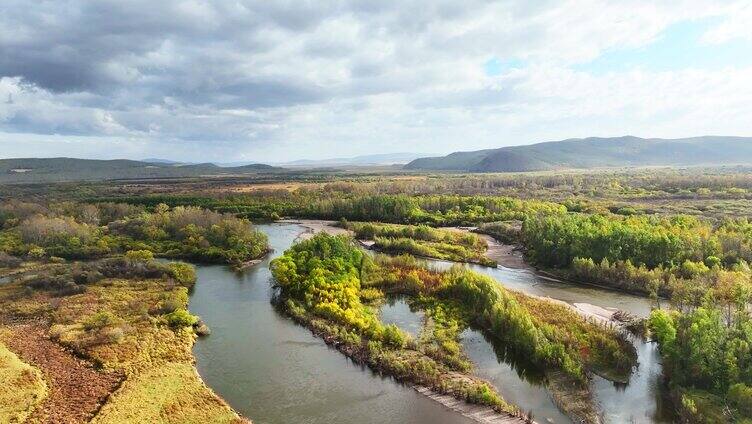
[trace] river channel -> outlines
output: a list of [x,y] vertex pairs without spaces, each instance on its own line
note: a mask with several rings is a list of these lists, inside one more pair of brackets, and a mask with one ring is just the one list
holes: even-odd
[[[257,423],[407,423],[424,424],[467,423],[471,421],[392,379],[380,376],[353,362],[302,327],[283,316],[273,306],[269,262],[292,244],[305,229],[297,224],[257,225],[267,235],[274,252],[259,264],[238,273],[225,266],[197,266],[198,280],[190,300],[190,311],[202,317],[212,330],[211,335],[197,341],[194,348],[199,374],[210,387],[240,413]],[[526,411],[531,410],[537,423],[565,423],[570,422],[553,404],[538,375],[521,361],[506,354],[503,347],[488,340],[478,331],[468,329],[463,335],[463,346],[476,367],[477,374],[493,383],[504,398]],[[606,422],[670,422],[670,416],[662,406],[659,380],[661,367],[654,344],[634,339],[640,365],[628,384],[617,385],[596,376],[592,382]],[[556,282],[538,276],[533,271],[466,265],[477,271],[489,275],[511,289],[570,302],[582,302],[604,307],[615,307],[644,317],[650,310],[649,300],[611,291]],[[385,305],[381,312],[383,321],[396,324],[415,336],[420,330],[422,314],[411,310],[402,300]],[[430,261],[438,268],[452,266],[448,262]]]

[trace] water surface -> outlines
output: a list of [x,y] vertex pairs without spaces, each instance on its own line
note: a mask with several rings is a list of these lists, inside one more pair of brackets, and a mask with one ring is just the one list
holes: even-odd
[[[240,413],[257,424],[272,423],[348,424],[353,423],[426,423],[437,424],[466,423],[470,421],[413,390],[388,378],[383,378],[352,362],[339,352],[328,347],[322,340],[277,312],[269,301],[273,294],[270,283],[269,258],[240,275],[224,266],[198,266],[198,281],[191,296],[190,309],[210,326],[213,334],[196,342],[194,349],[198,371],[206,383]],[[266,225],[257,227],[268,235],[276,257],[291,244],[302,229],[293,225]]]
[[399,298],[389,298],[380,310],[380,320],[385,324],[395,324],[397,327],[411,335],[415,339],[417,339],[423,326],[424,313],[421,311],[412,311],[406,300]]
[[[635,347],[638,355],[638,365],[627,384],[617,384],[597,376],[593,377],[593,391],[608,423],[636,422],[669,423],[673,421],[671,407],[664,399],[666,394],[661,383],[661,365],[657,345],[632,336],[631,340]],[[494,268],[471,264],[462,264],[475,271],[490,276],[507,288],[532,295],[549,297],[571,303],[588,303],[602,307],[615,307],[640,317],[648,316],[651,309],[651,301],[646,298],[611,290],[590,286],[560,282],[537,274],[533,270],[505,268],[501,266]],[[517,397],[514,391],[505,390],[503,375],[509,373],[505,368],[509,366],[501,361],[497,370],[486,369],[486,373],[497,372],[500,377],[491,379],[505,398],[513,402]],[[536,397],[523,397],[517,404],[525,411],[530,404],[537,419],[552,413],[546,404],[537,404]],[[447,269],[455,264],[451,262],[432,260],[428,260],[429,264],[438,269]],[[484,355],[473,354],[471,346],[468,352],[475,363],[481,364]],[[561,417],[552,420],[560,422]],[[475,336],[478,341],[483,336]]]
[[[243,415],[258,423],[403,423],[430,424],[469,423],[467,419],[389,378],[383,378],[352,362],[305,329],[277,312],[270,303],[273,295],[268,259],[240,274],[222,266],[197,266],[198,281],[191,296],[190,311],[201,316],[212,329],[211,336],[197,341],[194,348],[198,371],[207,384]],[[480,332],[470,329],[462,334],[462,343],[479,376],[492,382],[504,398],[526,411],[531,409],[537,422],[566,423],[570,421],[555,407],[538,374],[522,361],[507,354],[502,346],[487,340]],[[671,422],[670,415],[664,412],[659,381],[661,368],[655,345],[634,339],[640,365],[627,385],[617,385],[596,376],[593,382],[594,392],[608,422]],[[569,303],[583,302],[605,307],[616,307],[640,316],[647,316],[651,303],[646,299],[613,291],[552,281],[527,270],[464,265],[478,272],[488,275],[513,290],[562,300]],[[382,321],[397,325],[417,338],[422,324],[422,314],[411,310],[403,300],[386,303],[381,312]],[[276,257],[292,244],[303,228],[289,223],[257,226],[267,234]],[[440,268],[448,268],[452,263],[430,260],[431,265]]]

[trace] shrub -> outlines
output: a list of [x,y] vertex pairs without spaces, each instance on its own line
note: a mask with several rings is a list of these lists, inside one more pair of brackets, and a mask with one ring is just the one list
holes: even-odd
[[388,345],[398,348],[402,348],[406,343],[406,337],[398,327],[395,324],[385,325],[383,332],[382,341]]
[[188,295],[186,289],[177,289],[167,293],[163,294],[159,309],[162,314],[168,314],[179,310],[184,309],[188,302]]
[[179,283],[184,286],[189,287],[194,285],[196,281],[196,277],[195,268],[191,265],[186,263],[180,262],[172,262],[167,265],[169,269],[170,275]]
[[33,258],[34,259],[40,259],[46,256],[46,250],[40,247],[32,247],[28,252],[29,257]]
[[154,260],[154,255],[151,251],[147,250],[130,250],[126,253],[125,257],[129,260],[136,262],[148,262]]
[[179,328],[192,326],[198,322],[198,317],[194,316],[184,309],[179,309],[164,316],[171,327],[175,328]]
[[107,343],[118,343],[124,339],[125,335],[123,329],[119,327],[114,327],[112,328],[106,328],[102,330],[101,335],[106,339]]
[[486,384],[478,384],[467,392],[467,400],[471,403],[479,404],[484,405],[493,405],[497,404],[500,400],[499,396]]
[[740,413],[748,417],[752,417],[752,388],[742,383],[738,383],[733,385],[729,388],[727,397],[730,403],[738,409]]
[[83,325],[85,330],[90,331],[95,330],[99,330],[114,324],[117,321],[113,314],[107,311],[101,311],[91,316],[84,321]]

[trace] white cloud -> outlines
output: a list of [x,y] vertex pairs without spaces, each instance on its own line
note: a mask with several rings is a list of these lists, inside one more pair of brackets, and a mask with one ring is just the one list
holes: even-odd
[[722,14],[721,21],[703,35],[703,41],[710,44],[718,44],[738,39],[748,41],[752,41],[752,10],[752,4],[746,1],[742,1],[731,4],[725,7]]
[[[719,21],[702,39],[715,44],[748,36],[749,9],[740,2],[678,1],[467,1],[324,1],[312,3],[273,1],[209,2],[205,1],[73,2],[65,6],[52,2],[30,5],[18,0],[4,5],[0,20],[0,128],[16,141],[20,134],[60,134],[87,148],[110,156],[124,154],[182,154],[185,160],[209,159],[227,161],[227,153],[262,160],[274,160],[407,150],[438,152],[472,149],[579,136],[635,134],[649,136],[680,136],[710,133],[747,135],[752,129],[744,118],[752,113],[749,69],[737,68],[659,72],[629,69],[600,76],[572,70],[571,65],[592,60],[608,50],[645,46],[676,22],[712,17]],[[522,60],[523,66],[497,76],[486,76],[482,65],[491,57]],[[136,149],[98,150],[77,136],[96,137],[98,146],[113,140]],[[2,148],[2,155],[15,156],[21,149]]]

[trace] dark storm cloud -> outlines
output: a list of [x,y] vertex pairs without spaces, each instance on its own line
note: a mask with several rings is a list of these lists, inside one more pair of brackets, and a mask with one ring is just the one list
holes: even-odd
[[[37,108],[17,106],[2,124],[6,130],[42,133],[81,134],[125,133],[144,134],[156,132],[168,137],[211,138],[230,135],[242,138],[260,131],[244,128],[247,124],[227,125],[234,119],[257,124],[246,117],[232,119],[217,113],[222,109],[283,108],[326,101],[331,96],[312,79],[290,67],[276,68],[273,49],[295,33],[311,30],[340,6],[306,2],[221,2],[161,1],[82,1],[38,2],[32,7],[25,1],[3,2],[0,10],[0,77],[16,78],[18,85],[33,88],[20,90],[16,96],[36,104]],[[80,118],[55,122],[55,116],[65,115],[65,108],[97,108],[107,112],[107,119],[115,119],[118,125],[97,122],[102,115],[75,112]],[[320,55],[337,56],[334,46],[316,45]],[[200,124],[204,129],[187,130],[183,127]],[[169,127],[180,128],[178,132],[164,133]],[[139,110],[142,117],[133,117],[132,110]]]

